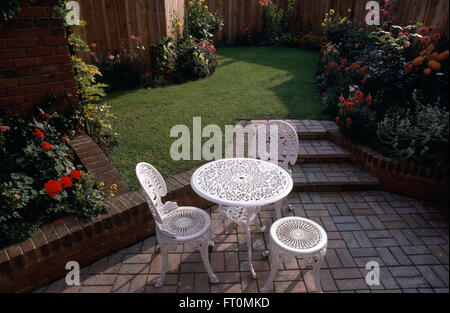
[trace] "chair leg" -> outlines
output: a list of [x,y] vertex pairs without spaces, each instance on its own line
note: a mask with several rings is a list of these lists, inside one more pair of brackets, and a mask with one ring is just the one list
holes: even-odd
[[261,290],[262,293],[267,293],[269,290],[271,286],[273,281],[275,278],[277,274],[280,261],[278,254],[274,254],[272,251],[271,256],[271,271],[269,275],[269,277],[265,285]]
[[255,280],[256,278],[256,274],[253,267],[252,260],[252,243],[250,230],[250,226],[248,223],[246,226],[246,234],[248,253],[248,259],[249,267],[251,275]]
[[154,282],[155,287],[162,287],[164,283],[164,280],[166,273],[168,258],[168,248],[167,244],[164,244],[164,245],[160,247],[163,260],[162,261],[162,266],[160,275]]
[[322,289],[320,279],[320,271],[322,263],[322,261],[320,258],[316,263],[313,268],[313,273],[316,289],[318,293],[322,293]]
[[209,260],[208,253],[209,241],[207,241],[201,246],[200,251],[202,260],[210,278],[210,282],[213,283],[218,283],[219,281],[217,277],[214,273],[211,267]]

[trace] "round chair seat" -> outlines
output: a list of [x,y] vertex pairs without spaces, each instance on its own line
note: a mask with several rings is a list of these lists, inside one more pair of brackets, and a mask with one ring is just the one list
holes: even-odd
[[189,237],[193,235],[197,236],[201,236],[207,231],[210,224],[210,218],[208,214],[204,211],[194,207],[181,207],[173,211],[172,211],[163,217],[162,224],[165,230],[176,237]]
[[276,244],[281,248],[296,254],[309,254],[317,252],[323,249],[327,244],[327,237],[326,233],[322,227],[313,221],[304,218],[296,217],[288,217],[276,221],[271,228],[271,236],[275,244]]

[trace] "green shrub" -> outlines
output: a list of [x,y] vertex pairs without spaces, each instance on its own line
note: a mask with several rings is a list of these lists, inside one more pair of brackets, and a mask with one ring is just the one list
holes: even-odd
[[184,36],[191,36],[199,41],[204,41],[213,39],[214,34],[220,32],[223,26],[223,19],[216,14],[209,12],[208,7],[204,4],[204,0],[193,0],[188,2],[186,8],[185,25]]
[[181,75],[181,81],[189,80],[193,80],[205,77],[213,73],[217,65],[217,60],[215,54],[216,50],[211,41],[204,41],[196,42],[193,37],[189,36],[190,37],[185,37],[179,40],[176,50],[177,56],[177,67],[176,67],[178,75]]
[[294,14],[294,10],[295,0],[288,0],[287,7],[286,11],[277,7],[271,0],[260,0],[259,4],[264,10],[264,17],[265,25],[266,39],[272,42],[280,38],[282,34],[289,32],[291,20]]
[[171,36],[166,38],[162,39],[158,45],[153,45],[151,48],[151,66],[153,77],[157,80],[161,80],[166,81],[171,79],[173,75],[175,70],[176,62],[177,57],[175,49],[174,40]]
[[416,107],[413,109],[408,109],[390,113],[385,118],[378,126],[377,134],[383,146],[384,152],[390,156],[399,157],[406,160],[410,159],[423,161],[433,167],[448,170],[449,119],[449,112],[438,103],[424,105],[419,102],[415,95]]
[[[140,38],[133,35],[130,36],[133,44],[132,48],[129,50],[123,46],[105,56],[98,56],[94,53],[91,54],[101,74],[97,76],[98,80],[103,83],[106,84],[109,91],[117,91],[142,88],[146,75],[145,65],[142,59],[142,55],[145,50],[145,48]],[[92,46],[96,47],[95,42]]]

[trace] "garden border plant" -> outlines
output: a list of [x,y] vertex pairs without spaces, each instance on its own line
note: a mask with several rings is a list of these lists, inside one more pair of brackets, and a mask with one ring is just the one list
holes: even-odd
[[425,27],[420,23],[403,27],[393,24],[396,18],[396,1],[386,1],[383,13],[384,20],[381,27],[356,25],[350,20],[351,10],[342,15],[332,9],[327,13],[322,24],[330,42],[323,46],[321,52],[322,56],[317,78],[317,83],[322,95],[325,112],[329,114],[339,126],[342,133],[358,142],[367,144],[384,155],[397,158],[405,162],[412,160],[425,163],[429,166],[448,173],[448,139],[449,135],[448,106],[448,41],[442,39],[433,27]]

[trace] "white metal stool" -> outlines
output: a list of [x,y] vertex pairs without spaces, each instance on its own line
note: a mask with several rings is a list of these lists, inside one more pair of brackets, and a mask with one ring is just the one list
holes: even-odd
[[320,281],[320,269],[327,250],[327,235],[323,228],[313,221],[304,218],[296,217],[288,217],[276,221],[271,227],[269,245],[270,252],[271,272],[267,281],[261,292],[265,293],[269,291],[271,285],[277,274],[280,260],[287,262],[294,257],[298,257],[304,261],[305,265],[312,266],[314,279],[317,291],[322,292]]

